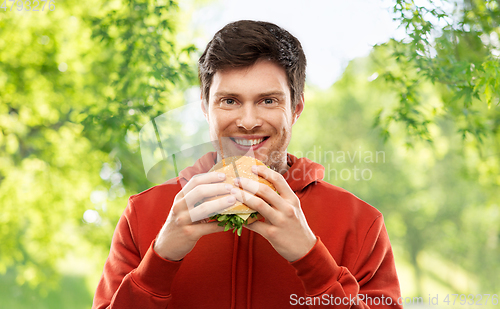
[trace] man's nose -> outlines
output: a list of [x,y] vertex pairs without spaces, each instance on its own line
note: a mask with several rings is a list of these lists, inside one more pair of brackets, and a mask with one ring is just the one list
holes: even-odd
[[237,126],[249,131],[262,125],[262,121],[259,114],[258,109],[254,104],[243,104],[243,106],[239,111],[238,118],[236,121]]

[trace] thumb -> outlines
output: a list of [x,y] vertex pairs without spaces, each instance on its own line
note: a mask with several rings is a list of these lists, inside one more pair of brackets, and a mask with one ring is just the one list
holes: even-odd
[[256,221],[248,225],[244,225],[245,228],[259,234],[265,238],[267,233],[266,232],[268,228],[269,224],[269,223],[264,222],[260,221]]
[[200,237],[210,234],[224,231],[224,226],[218,226],[218,222],[212,222],[204,223],[200,222],[200,224],[193,225],[194,228],[196,228],[196,234]]

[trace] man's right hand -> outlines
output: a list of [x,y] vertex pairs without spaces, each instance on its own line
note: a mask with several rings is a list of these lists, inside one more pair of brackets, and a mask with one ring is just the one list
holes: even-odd
[[194,176],[182,189],[176,196],[168,217],[156,239],[154,247],[155,252],[165,259],[176,261],[183,259],[185,255],[193,249],[196,243],[202,236],[217,232],[223,231],[225,227],[217,226],[218,222],[208,222],[207,218],[211,215],[233,205],[236,200],[233,195],[227,196],[197,205],[197,203],[206,198],[224,194],[229,194],[233,186],[225,183],[220,183],[225,179],[226,175],[222,173],[212,172]]

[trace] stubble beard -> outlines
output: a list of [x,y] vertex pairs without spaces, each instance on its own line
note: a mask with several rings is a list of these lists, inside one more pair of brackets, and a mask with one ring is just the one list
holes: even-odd
[[[287,171],[287,155],[286,151],[289,141],[289,137],[287,133],[287,129],[283,128],[278,140],[267,146],[268,153],[262,155],[263,160],[262,161],[263,163],[278,173],[283,174]],[[259,151],[263,148],[261,148],[256,151],[260,154]]]

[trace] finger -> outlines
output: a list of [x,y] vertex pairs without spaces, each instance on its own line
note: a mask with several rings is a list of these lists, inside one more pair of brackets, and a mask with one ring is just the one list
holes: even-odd
[[245,228],[259,234],[265,238],[267,239],[267,232],[270,226],[271,226],[268,222],[256,221],[248,225],[244,225]]
[[192,208],[189,212],[190,217],[192,222],[194,222],[210,217],[212,214],[217,213],[235,204],[236,200],[234,196],[230,195],[226,195],[222,197],[214,200],[204,202],[196,207]]
[[226,179],[226,175],[223,173],[213,172],[209,172],[211,173],[205,173],[194,175],[182,189],[181,191],[183,192],[184,196],[196,187],[202,184],[216,183],[221,182]]
[[195,236],[198,238],[202,237],[202,236],[210,234],[224,231],[224,227],[222,226],[218,226],[218,222],[208,222],[210,223],[206,223],[194,225],[192,227],[194,231]]
[[277,217],[277,210],[273,209],[270,205],[260,198],[243,190],[234,187],[231,191],[231,195],[234,195],[238,201],[242,202],[250,208],[260,213],[264,217],[272,223]]
[[252,194],[256,195],[263,199],[264,201],[273,206],[280,211],[284,207],[285,207],[283,199],[273,190],[267,185],[250,179],[244,178],[235,178],[235,185],[238,186]]
[[185,200],[187,204],[189,211],[198,203],[203,200],[203,199],[225,194],[229,194],[233,187],[231,184],[223,183],[211,183],[209,184],[201,184],[197,186],[190,191],[185,195]]
[[295,194],[281,174],[265,166],[257,165],[252,166],[252,172],[262,177],[272,183],[277,190],[280,196],[285,199],[293,200],[296,196]]

